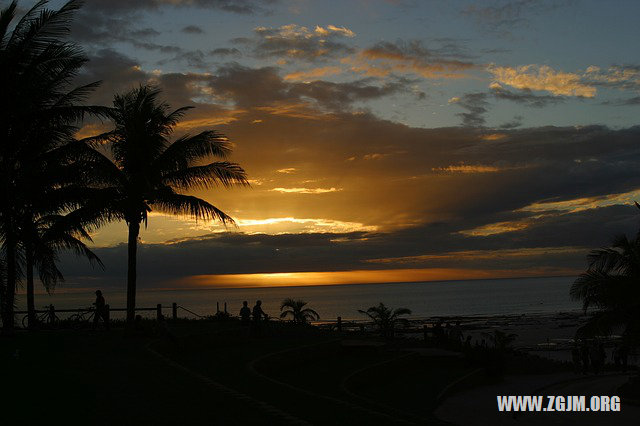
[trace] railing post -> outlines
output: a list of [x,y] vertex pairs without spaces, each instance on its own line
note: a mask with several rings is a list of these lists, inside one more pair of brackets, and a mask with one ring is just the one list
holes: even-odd
[[49,316],[48,321],[50,325],[52,325],[54,324],[55,314],[55,310],[54,305],[50,304],[49,307]]
[[338,316],[337,319],[337,330],[338,332],[342,332],[342,320],[341,316]]
[[224,313],[227,314],[227,303],[225,300],[224,305]]
[[177,320],[177,309],[178,307],[176,302],[173,302],[172,307],[172,318],[174,321]]
[[216,313],[217,315],[220,311],[219,310],[219,302],[216,302]]
[[106,304],[104,308],[104,318],[105,326],[107,330],[109,329],[110,313],[110,305],[108,304]]
[[161,319],[162,315],[162,306],[161,304],[157,304],[156,310],[157,312],[157,320],[159,321]]

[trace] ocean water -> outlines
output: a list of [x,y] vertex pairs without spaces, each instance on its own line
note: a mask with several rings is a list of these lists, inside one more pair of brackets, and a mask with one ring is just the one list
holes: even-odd
[[[575,311],[580,309],[580,303],[569,298],[569,289],[574,277],[546,277],[511,279],[372,284],[256,288],[167,290],[140,290],[137,296],[137,307],[153,307],[162,303],[165,315],[170,315],[170,305],[174,302],[200,315],[210,315],[216,312],[216,303],[223,309],[225,301],[230,313],[237,315],[244,299],[249,302],[250,308],[259,299],[263,301],[263,309],[272,317],[279,313],[280,302],[287,297],[306,300],[310,307],[318,312],[322,320],[335,320],[338,315],[347,320],[364,318],[357,310],[364,310],[381,302],[392,308],[405,307],[412,310],[414,318],[436,316],[538,314]],[[58,309],[82,308],[89,307],[96,297],[91,293],[57,292],[52,295],[36,294],[36,305],[38,309],[51,303]],[[105,298],[112,308],[125,308],[125,288],[119,290],[109,289],[103,290]],[[24,295],[19,295],[18,308],[23,310],[25,306]],[[181,309],[178,315],[187,317],[192,315]],[[149,311],[148,316],[156,314]],[[114,313],[116,318],[122,314]]]

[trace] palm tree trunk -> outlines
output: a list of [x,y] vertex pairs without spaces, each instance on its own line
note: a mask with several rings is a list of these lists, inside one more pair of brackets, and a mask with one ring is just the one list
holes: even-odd
[[12,333],[14,326],[14,304],[17,275],[16,266],[16,249],[17,251],[16,241],[13,234],[11,223],[9,223],[5,237],[6,274],[6,283],[2,299],[2,311],[3,333]]
[[27,243],[25,249],[26,277],[27,302],[28,320],[28,325],[29,329],[35,328],[36,324],[36,319],[34,297],[34,258],[32,249],[30,244]]
[[137,244],[140,227],[140,222],[132,222],[129,223],[128,246],[128,265],[127,288],[127,325],[133,325],[135,318],[135,310],[136,302],[135,304],[136,292],[136,274],[137,252]]

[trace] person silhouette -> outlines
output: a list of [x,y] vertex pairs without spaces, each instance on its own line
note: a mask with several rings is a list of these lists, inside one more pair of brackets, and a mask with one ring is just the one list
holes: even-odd
[[243,306],[240,311],[241,324],[245,326],[250,324],[251,310],[248,306],[248,302],[247,301],[243,301]]
[[589,367],[590,361],[590,354],[589,347],[587,341],[583,341],[582,345],[580,349],[580,354],[582,369],[582,374],[584,375],[588,374]]
[[444,343],[445,339],[444,334],[443,321],[441,318],[434,327],[433,332],[434,337],[437,345],[440,345]]
[[459,346],[462,342],[463,338],[462,327],[461,329],[460,321],[456,321],[455,326],[451,329],[449,333],[449,337],[451,341],[455,346]]
[[95,313],[93,321],[93,329],[96,329],[98,324],[99,319],[102,318],[106,330],[109,330],[109,321],[108,316],[106,312],[106,303],[105,299],[102,294],[101,290],[96,290],[95,295],[96,293],[96,300],[93,304],[95,307]]
[[575,340],[571,352],[572,362],[574,369],[574,373],[579,374],[582,370],[580,349],[578,340]]
[[259,323],[262,320],[263,316],[266,321],[268,319],[268,315],[262,310],[261,305],[262,304],[261,300],[257,300],[252,312],[253,319],[255,323]]

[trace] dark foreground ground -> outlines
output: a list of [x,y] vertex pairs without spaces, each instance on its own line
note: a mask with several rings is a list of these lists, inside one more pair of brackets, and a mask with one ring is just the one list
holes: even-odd
[[[256,334],[234,322],[185,321],[169,325],[170,335],[158,332],[150,321],[136,336],[126,336],[124,330],[98,331],[44,330],[36,332],[18,332],[15,336],[0,338],[1,384],[1,424],[110,425],[191,425],[204,424],[241,425],[261,423],[266,425],[295,424],[335,425],[444,424],[432,414],[439,403],[438,397],[497,380],[482,373],[459,354],[425,346],[421,341],[387,344],[371,337],[341,335],[312,329],[273,324]],[[567,370],[566,366],[532,363],[526,359],[519,373]],[[449,385],[465,376],[470,377],[456,386]]]

